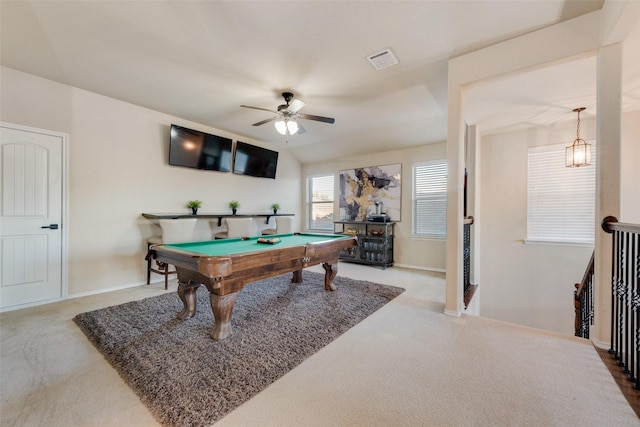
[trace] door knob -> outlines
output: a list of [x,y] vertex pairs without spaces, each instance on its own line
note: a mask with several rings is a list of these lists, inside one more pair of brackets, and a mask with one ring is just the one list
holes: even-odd
[[43,226],[40,228],[45,229],[51,229],[53,230],[58,229],[58,224],[51,224],[47,226]]

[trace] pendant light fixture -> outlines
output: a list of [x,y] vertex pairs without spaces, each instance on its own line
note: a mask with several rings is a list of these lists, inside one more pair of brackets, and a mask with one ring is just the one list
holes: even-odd
[[587,142],[580,138],[580,113],[586,109],[585,107],[582,107],[572,110],[577,113],[577,136],[572,145],[566,147],[565,163],[566,167],[579,167],[591,165],[591,144],[585,143]]

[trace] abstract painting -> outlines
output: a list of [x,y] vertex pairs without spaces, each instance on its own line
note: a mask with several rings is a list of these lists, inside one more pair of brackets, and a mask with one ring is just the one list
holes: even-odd
[[399,221],[401,212],[401,164],[388,165],[358,168],[340,171],[340,196],[339,205],[340,219],[344,221],[366,221],[369,216],[379,214],[386,214],[391,221]]

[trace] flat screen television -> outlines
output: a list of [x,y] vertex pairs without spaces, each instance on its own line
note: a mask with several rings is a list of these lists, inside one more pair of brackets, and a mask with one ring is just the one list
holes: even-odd
[[277,162],[278,158],[278,152],[270,150],[239,141],[236,141],[233,173],[237,174],[246,175],[263,178],[270,178],[275,179],[276,175]]
[[170,165],[207,170],[227,172],[231,171],[232,149],[232,139],[209,134],[172,124],[170,132],[170,139],[169,162]]

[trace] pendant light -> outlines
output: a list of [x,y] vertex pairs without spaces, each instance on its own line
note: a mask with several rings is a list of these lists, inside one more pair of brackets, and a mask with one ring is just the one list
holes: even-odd
[[572,110],[577,113],[577,136],[572,145],[566,147],[565,163],[566,167],[581,167],[590,165],[591,157],[591,144],[585,143],[587,142],[580,138],[580,113],[586,109],[585,106]]

